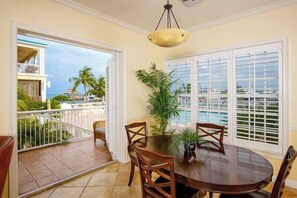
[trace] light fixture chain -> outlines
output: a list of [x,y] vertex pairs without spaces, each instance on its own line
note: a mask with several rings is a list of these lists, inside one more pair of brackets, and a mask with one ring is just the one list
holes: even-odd
[[173,11],[170,9],[172,15],[178,28],[179,29],[180,29],[179,25],[176,19],[174,13],[173,15]]
[[172,9],[168,9],[167,12],[167,28],[171,28],[171,24],[170,11]]
[[156,25],[155,32],[157,30],[161,21],[166,10],[165,8],[161,16],[161,17],[158,22],[157,27]]

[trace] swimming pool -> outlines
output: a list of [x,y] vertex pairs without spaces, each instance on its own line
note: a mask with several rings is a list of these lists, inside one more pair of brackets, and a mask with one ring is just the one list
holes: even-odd
[[[198,119],[197,121],[201,122],[205,122],[221,124],[226,124],[228,121],[228,113],[224,112],[212,112],[202,111],[198,111]],[[171,123],[185,124],[186,125],[191,123],[191,111],[185,110],[180,110],[179,112],[180,116],[175,118],[171,119]]]

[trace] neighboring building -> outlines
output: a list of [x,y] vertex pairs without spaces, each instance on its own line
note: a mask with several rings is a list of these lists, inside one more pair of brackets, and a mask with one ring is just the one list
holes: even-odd
[[18,39],[18,59],[17,70],[18,88],[23,89],[33,100],[45,102],[46,100],[46,85],[45,64],[45,60],[44,62],[46,44],[39,43],[20,39]]

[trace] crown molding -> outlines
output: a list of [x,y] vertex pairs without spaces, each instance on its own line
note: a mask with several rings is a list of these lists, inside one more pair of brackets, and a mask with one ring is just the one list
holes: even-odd
[[264,6],[253,9],[237,14],[225,17],[208,22],[198,25],[187,28],[187,30],[192,32],[195,31],[207,28],[213,26],[218,25],[236,20],[259,14],[262,13],[273,10],[274,9],[297,3],[297,0],[282,0]]
[[71,0],[51,0],[54,2],[61,4],[65,6],[85,13],[96,17],[98,18],[109,22],[131,30],[139,33],[147,35],[149,32],[146,30],[133,25],[118,19],[110,16],[103,13],[87,7],[75,2]]
[[[191,32],[207,28],[213,26],[218,25],[236,20],[259,14],[265,12],[278,8],[297,3],[297,0],[281,0],[264,6],[253,9],[237,14],[225,17],[208,22],[198,25],[187,28],[186,29]],[[105,14],[77,3],[71,0],[50,0],[52,1],[63,5],[68,7],[88,14],[109,22],[142,34],[146,35],[150,32],[146,30],[118,19]]]

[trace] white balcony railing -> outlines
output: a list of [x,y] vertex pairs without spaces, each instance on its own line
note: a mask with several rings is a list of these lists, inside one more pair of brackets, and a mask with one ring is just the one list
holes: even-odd
[[18,73],[33,74],[40,74],[40,66],[38,65],[30,64],[22,63],[18,63],[17,67],[18,65],[17,71]]
[[92,106],[90,107],[68,109],[50,110],[34,111],[18,112],[18,120],[17,124],[18,134],[18,151],[24,151],[51,145],[55,144],[59,144],[64,142],[68,140],[74,139],[86,136],[92,133],[93,130],[92,127],[93,122],[97,120],[105,120],[105,107],[101,106],[97,107]]

